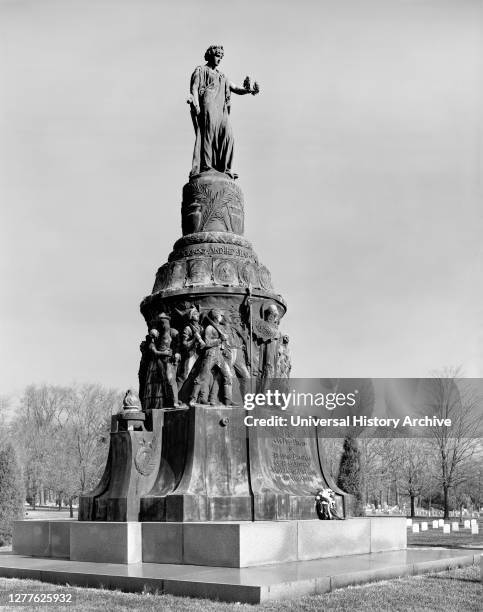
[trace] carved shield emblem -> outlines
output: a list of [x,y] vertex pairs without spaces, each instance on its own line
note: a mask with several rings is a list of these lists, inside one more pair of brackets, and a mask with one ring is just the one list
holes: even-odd
[[188,283],[191,285],[195,285],[207,283],[209,282],[211,277],[211,273],[206,260],[200,258],[189,260],[188,269],[189,269],[188,276]]
[[156,466],[156,453],[158,441],[155,435],[150,443],[145,440],[142,440],[134,458],[134,463],[137,470],[141,475],[147,476],[152,473]]
[[228,260],[219,260],[215,262],[214,269],[214,279],[217,284],[226,285],[233,285],[237,284],[236,279],[236,273],[235,268],[232,262]]
[[259,268],[259,273],[260,285],[263,289],[268,290],[272,290],[273,288],[271,280],[271,276],[269,271],[265,266],[261,265]]
[[176,261],[171,264],[170,278],[168,283],[167,288],[171,289],[182,288],[184,284],[185,278],[185,267],[184,262]]
[[155,286],[154,284],[153,292],[159,291],[165,288],[168,282],[169,274],[169,264],[166,264],[160,267],[156,275]]
[[240,279],[243,284],[247,286],[251,284],[253,286],[259,286],[258,276],[255,268],[253,264],[249,262],[245,262],[240,268],[239,273]]

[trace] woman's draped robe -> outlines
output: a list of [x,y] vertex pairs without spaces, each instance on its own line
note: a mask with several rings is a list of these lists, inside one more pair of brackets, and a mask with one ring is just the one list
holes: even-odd
[[230,84],[226,77],[220,72],[206,65],[197,67],[191,76],[191,94],[198,93],[200,112],[197,116],[192,105],[191,109],[196,136],[191,175],[195,175],[210,170],[216,170],[223,173],[231,174],[234,145],[233,135],[229,121],[230,95]]

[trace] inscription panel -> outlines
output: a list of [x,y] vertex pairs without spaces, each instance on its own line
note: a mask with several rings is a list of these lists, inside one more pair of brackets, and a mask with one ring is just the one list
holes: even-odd
[[170,260],[194,257],[195,256],[226,256],[242,258],[256,263],[258,261],[256,255],[252,250],[237,246],[215,244],[209,245],[204,244],[198,245],[188,246],[173,252],[170,256]]
[[284,420],[284,425],[274,424],[274,426],[256,426],[248,428],[249,442],[251,450],[251,461],[252,485],[255,493],[259,492],[263,495],[266,490],[276,491],[280,494],[288,494],[307,498],[307,507],[313,515],[315,511],[314,498],[316,492],[327,485],[321,471],[316,437],[308,432],[308,437],[302,437],[299,428],[291,425],[286,413],[273,409],[256,407],[252,413],[254,418],[261,418],[268,421],[280,419]]
[[269,458],[271,472],[283,482],[288,484],[305,483],[312,483],[314,479],[317,479],[317,475],[307,440],[293,437],[288,433],[284,433],[282,436],[271,439],[271,455]]

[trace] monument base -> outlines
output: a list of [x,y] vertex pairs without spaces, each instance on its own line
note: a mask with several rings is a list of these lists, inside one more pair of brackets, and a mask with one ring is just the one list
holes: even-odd
[[0,551],[0,576],[11,578],[23,578],[64,585],[92,587],[137,592],[147,592],[154,591],[176,596],[207,598],[224,601],[256,604],[266,601],[296,599],[303,596],[325,593],[348,586],[464,566],[479,562],[482,550],[430,548],[425,548],[367,554],[309,561],[300,561],[266,566],[241,569],[233,568],[205,567],[201,572],[196,566],[146,563],[130,564],[87,563],[59,559],[31,558]]
[[76,521],[17,521],[14,526],[13,552],[22,555],[51,557],[60,556],[69,560],[127,564],[141,562],[148,563],[237,568],[399,550],[406,549],[406,519],[402,517],[365,517],[338,521],[271,521],[167,523],[163,522],[128,523]]

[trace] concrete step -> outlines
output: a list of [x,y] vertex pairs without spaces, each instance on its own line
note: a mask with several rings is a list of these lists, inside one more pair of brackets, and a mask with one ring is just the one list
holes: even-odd
[[323,593],[342,587],[464,566],[480,561],[481,550],[430,548],[416,548],[405,550],[347,556],[245,568],[226,568],[189,565],[161,564],[152,563],[116,564],[71,561],[62,559],[28,557],[5,552],[0,552],[0,575],[4,577],[28,578],[51,583],[124,590],[138,592],[148,589],[174,595],[215,599],[231,602],[258,603],[269,600],[294,599],[304,595]]

